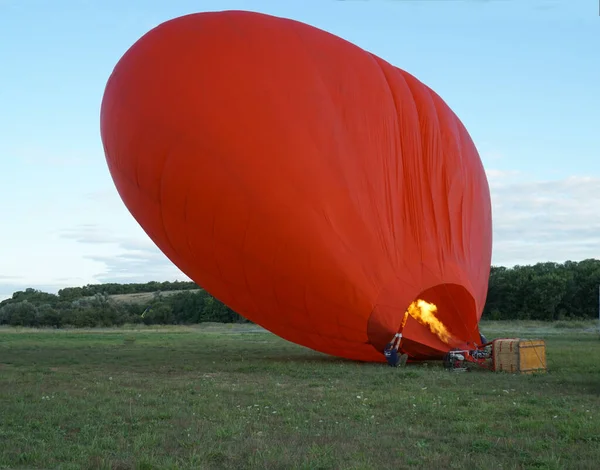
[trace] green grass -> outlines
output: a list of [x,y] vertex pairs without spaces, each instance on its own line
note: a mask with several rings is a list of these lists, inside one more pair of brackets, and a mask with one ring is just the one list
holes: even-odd
[[521,322],[513,324],[497,322],[484,325],[488,337],[541,337],[547,339],[548,374],[523,376],[476,370],[466,373],[447,372],[438,363],[416,364],[396,369],[384,365],[354,363],[318,354],[256,330],[252,325],[56,331],[0,328],[0,468],[128,469],[213,468],[325,469],[440,468],[536,468],[540,469],[597,468],[600,460],[600,337],[584,325],[579,328]]

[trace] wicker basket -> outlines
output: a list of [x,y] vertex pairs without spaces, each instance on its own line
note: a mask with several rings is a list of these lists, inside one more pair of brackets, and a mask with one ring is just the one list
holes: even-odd
[[505,339],[493,340],[493,363],[495,371],[502,371],[514,373],[525,373],[546,372],[547,368],[546,363],[546,351],[545,342],[541,340]]

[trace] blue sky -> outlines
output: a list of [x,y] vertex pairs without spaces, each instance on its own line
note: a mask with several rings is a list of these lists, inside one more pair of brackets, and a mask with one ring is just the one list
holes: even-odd
[[494,264],[508,265],[600,257],[600,21],[597,0],[451,0],[395,1],[391,0],[181,1],[91,1],[0,0],[0,196],[3,218],[0,234],[0,299],[28,285],[55,292],[60,287],[91,283],[186,279],[155,247],[122,205],[107,171],[99,133],[99,108],[107,78],[123,53],[145,32],[167,19],[198,11],[242,9],[282,16],[309,23],[345,38],[412,73],[440,94],[464,122],[479,150],[490,180],[494,209]]

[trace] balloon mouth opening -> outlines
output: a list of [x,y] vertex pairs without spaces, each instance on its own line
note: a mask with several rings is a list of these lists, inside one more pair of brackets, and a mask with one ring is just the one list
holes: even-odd
[[398,331],[402,336],[408,353],[415,356],[426,355],[438,355],[440,351],[448,351],[454,348],[461,348],[471,346],[479,337],[476,310],[476,303],[472,294],[463,286],[451,283],[441,283],[423,291],[416,296],[403,313]]

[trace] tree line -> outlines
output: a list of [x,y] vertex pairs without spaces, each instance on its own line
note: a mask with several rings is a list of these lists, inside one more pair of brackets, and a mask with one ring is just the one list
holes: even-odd
[[15,293],[12,298],[0,303],[0,325],[65,328],[69,327],[82,328],[120,326],[126,324],[193,324],[205,322],[234,323],[248,322],[228,307],[211,296],[206,291],[185,289],[175,293],[164,294],[160,291],[154,292],[146,302],[116,300],[100,290],[93,295],[67,300],[63,296],[50,294],[29,288]]
[[[204,322],[218,322],[225,323],[246,322],[248,321],[192,282],[151,282],[143,284],[100,284],[62,289],[55,295],[30,288],[14,293],[12,297],[0,303],[0,325],[61,328],[68,327],[106,327],[127,324],[194,324]],[[498,320],[540,320],[544,321],[598,318],[598,311],[600,276],[600,260],[590,259],[579,262],[551,263],[540,263],[528,266],[491,267],[487,300],[483,314],[483,319]],[[148,300],[143,303],[113,299],[114,294],[151,293]]]
[[489,287],[483,318],[494,320],[511,320],[515,319],[534,320],[593,319],[598,318],[599,307],[600,259],[588,259],[578,262],[568,261],[564,263],[540,263],[528,266],[516,266],[512,268],[493,267],[490,274]]

